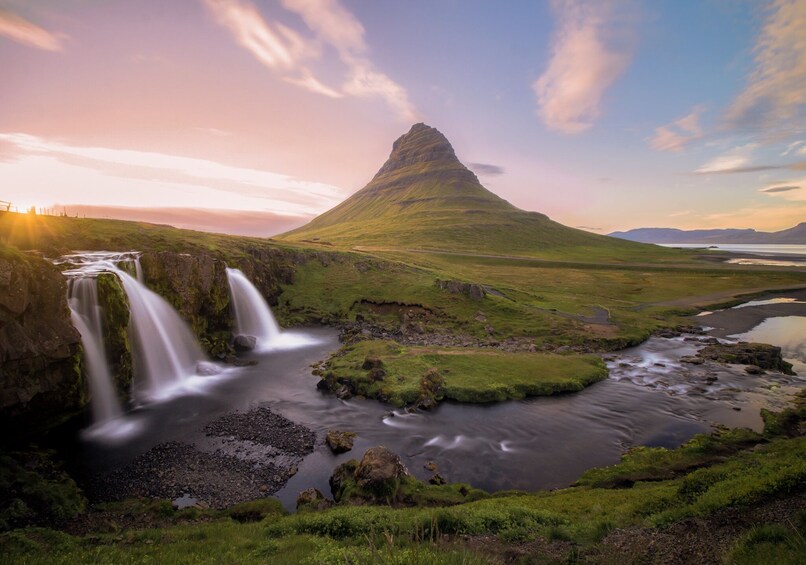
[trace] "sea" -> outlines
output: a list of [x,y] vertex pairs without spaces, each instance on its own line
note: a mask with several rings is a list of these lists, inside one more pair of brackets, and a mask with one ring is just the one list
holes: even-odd
[[[806,245],[798,244],[659,244],[665,247],[692,249],[715,249],[744,255],[745,256],[727,260],[727,263],[750,265],[766,265],[775,266],[806,267]],[[747,257],[747,255],[753,255],[758,257]]]

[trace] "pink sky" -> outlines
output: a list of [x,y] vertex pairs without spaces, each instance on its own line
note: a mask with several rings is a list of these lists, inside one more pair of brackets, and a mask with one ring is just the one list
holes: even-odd
[[[387,158],[392,142],[416,121],[424,121],[446,133],[463,162],[493,165],[478,171],[484,185],[523,209],[538,210],[564,223],[601,232],[641,226],[786,228],[806,219],[806,135],[804,129],[806,47],[794,40],[806,34],[806,0],[776,0],[763,10],[687,6],[676,13],[636,0],[627,8],[615,3],[573,0],[528,6],[457,10],[451,3],[371,3],[331,0],[222,0],[106,2],[0,0],[0,198],[20,206],[84,205],[111,217],[168,218],[190,227],[255,234],[264,219],[266,236],[323,212],[362,187]],[[691,56],[678,81],[680,92],[651,93],[652,87],[674,70],[665,41],[679,46],[678,59]],[[720,32],[683,29],[686,9]],[[707,77],[720,77],[709,87]]]

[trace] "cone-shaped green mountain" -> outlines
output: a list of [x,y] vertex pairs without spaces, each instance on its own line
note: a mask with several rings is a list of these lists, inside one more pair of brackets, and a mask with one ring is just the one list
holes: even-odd
[[419,122],[394,143],[390,156],[369,184],[337,206],[314,219],[305,226],[278,236],[282,240],[327,242],[340,246],[367,246],[456,251],[489,254],[566,258],[633,258],[665,253],[660,248],[632,243],[567,227],[551,220],[543,214],[521,210],[483,187],[476,176],[459,161],[449,141],[436,129]]

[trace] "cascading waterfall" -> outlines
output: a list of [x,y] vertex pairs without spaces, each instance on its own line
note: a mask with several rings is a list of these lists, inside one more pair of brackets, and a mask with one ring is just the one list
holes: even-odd
[[91,411],[96,425],[102,425],[122,416],[122,409],[115,390],[104,350],[101,317],[101,309],[98,302],[97,279],[89,276],[81,276],[70,279],[68,289],[68,301],[74,326],[80,332],[86,362],[91,394]]
[[169,303],[124,271],[114,268],[113,270],[120,279],[129,302],[130,314],[130,329],[134,344],[135,377],[138,384],[137,393],[147,398],[159,399],[169,394],[188,377],[202,373],[206,375],[218,372],[211,363],[206,363],[207,359],[188,327]]
[[272,343],[277,341],[281,334],[281,330],[274,317],[268,305],[257,289],[240,270],[232,268],[226,269],[236,320],[236,333],[256,337],[258,349],[265,349],[271,347]]
[[195,375],[207,376],[221,372],[217,366],[209,362],[189,329],[176,312],[164,299],[144,286],[138,253],[84,252],[65,256],[55,261],[56,264],[71,266],[63,273],[70,279],[68,296],[75,326],[81,332],[91,389],[93,418],[96,424],[112,420],[122,415],[105,354],[102,331],[102,315],[98,300],[97,277],[101,272],[113,273],[120,281],[129,303],[130,314],[129,333],[131,339],[135,378],[132,392],[140,402],[168,397]]

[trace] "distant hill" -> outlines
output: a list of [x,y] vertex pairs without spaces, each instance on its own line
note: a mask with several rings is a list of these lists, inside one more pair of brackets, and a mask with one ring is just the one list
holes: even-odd
[[622,232],[614,232],[608,235],[616,238],[645,243],[688,244],[806,244],[806,222],[802,222],[794,227],[776,232],[761,232],[751,229],[682,230],[671,228],[640,228]]
[[557,258],[604,258],[617,260],[662,257],[669,251],[628,242],[567,227],[551,220],[543,214],[521,210],[483,187],[476,176],[459,161],[449,141],[436,129],[420,123],[394,142],[390,157],[367,185],[340,204],[302,227],[275,237],[280,240],[320,242],[340,246],[369,246],[458,251],[484,254],[515,255]]

